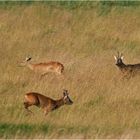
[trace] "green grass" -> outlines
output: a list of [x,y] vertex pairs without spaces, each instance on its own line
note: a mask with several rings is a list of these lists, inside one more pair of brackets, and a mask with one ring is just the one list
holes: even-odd
[[[101,139],[102,138],[106,136],[111,134],[113,132],[117,137],[120,133],[121,135],[123,131],[127,126],[119,126],[116,124],[110,126],[107,121],[106,123],[102,125],[102,127],[99,125],[93,125],[92,127],[88,126],[82,126],[84,125],[78,126],[70,126],[62,125],[55,127],[57,126],[52,126],[48,124],[41,125],[25,124],[10,124],[2,123],[0,126],[0,136],[4,138],[21,138],[19,137],[26,138],[24,137],[32,138],[36,138],[37,136],[40,138],[50,137],[51,138],[66,135],[70,138],[71,136],[76,135],[74,136],[81,134],[81,136],[84,135],[86,136],[82,138],[88,138],[88,134],[92,139],[91,132],[92,134],[92,135],[99,134],[97,135],[102,135]],[[132,129],[136,129],[139,128],[137,123],[135,123],[133,127],[135,127]],[[50,134],[54,133],[53,134],[53,135]]]
[[66,1],[45,1],[45,0],[40,2],[32,0],[33,1],[0,1],[0,7],[3,8],[11,8],[17,6],[25,6],[36,5],[41,4],[49,6],[53,8],[55,7],[56,8],[62,8],[72,10],[77,9],[81,9],[85,10],[88,9],[99,8],[103,15],[108,11],[111,11],[108,9],[112,9],[114,7],[131,7],[135,8],[140,6],[140,2],[138,1],[132,1],[128,0],[124,1],[115,1],[117,0],[111,1],[74,1],[70,0]]
[[[39,126],[41,125],[25,124],[26,123],[22,124],[18,124],[6,123],[1,123],[0,126],[0,137],[9,138],[15,138],[16,135],[18,139],[19,136],[24,138],[26,136],[30,137],[33,135],[31,134],[41,135],[39,134],[40,133],[43,135],[48,134],[51,129],[52,129],[50,125],[47,124],[43,125]],[[40,132],[38,134],[38,130]]]

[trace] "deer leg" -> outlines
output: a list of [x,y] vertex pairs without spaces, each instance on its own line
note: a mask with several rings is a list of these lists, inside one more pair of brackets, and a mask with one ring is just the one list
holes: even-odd
[[62,73],[56,72],[55,74],[58,80],[59,79],[64,80],[64,75]]
[[46,117],[49,112],[46,110],[44,110],[44,114]]
[[42,73],[40,77],[40,79],[41,79],[48,73]]
[[62,75],[63,71],[61,68],[59,68],[55,71],[57,75]]
[[60,74],[62,75],[60,75],[63,80],[65,77],[63,73]]
[[32,113],[34,113],[27,108],[30,106],[31,106],[33,105],[27,102],[24,102],[24,107],[28,112]]
[[45,116],[47,116],[47,114],[52,110],[48,107],[46,107],[45,106],[44,111]]
[[57,75],[61,75],[61,72],[60,71],[56,71],[55,74]]
[[62,70],[60,68],[57,72],[56,70],[56,74],[55,72],[56,75],[62,77],[60,78],[64,79],[64,75]]
[[132,73],[126,73],[123,77],[123,78],[128,80],[129,79],[132,77]]
[[44,72],[46,73],[42,73],[41,75],[42,77],[46,75],[48,73]]

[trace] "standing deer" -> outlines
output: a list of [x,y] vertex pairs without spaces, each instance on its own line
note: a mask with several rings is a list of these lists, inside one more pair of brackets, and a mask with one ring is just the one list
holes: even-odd
[[45,63],[38,63],[34,64],[30,63],[30,61],[32,58],[31,57],[27,57],[21,64],[23,66],[27,66],[27,67],[35,72],[41,73],[41,77],[45,76],[46,74],[51,72],[61,75],[64,70],[64,68],[63,64],[59,63],[61,62],[52,61]]
[[124,77],[129,76],[133,76],[137,73],[139,72],[140,74],[140,63],[138,64],[124,64],[123,62],[123,58],[124,58],[121,52],[120,56],[118,51],[118,56],[114,56],[114,59],[115,57],[117,67],[119,68],[122,73]]
[[27,111],[32,112],[27,108],[29,107],[33,105],[34,105],[43,109],[44,110],[44,114],[47,115],[49,112],[59,108],[60,107],[64,105],[69,105],[73,104],[73,102],[68,95],[68,91],[66,90],[64,90],[63,93],[63,97],[57,100],[52,99],[43,95],[38,93],[32,92],[25,94],[25,99],[24,106]]

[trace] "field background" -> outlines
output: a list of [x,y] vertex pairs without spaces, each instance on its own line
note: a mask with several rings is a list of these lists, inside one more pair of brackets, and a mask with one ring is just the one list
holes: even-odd
[[[1,66],[0,71],[0,138],[89,138],[140,138],[140,75],[128,80],[121,80],[119,71],[115,65],[114,56],[118,50],[123,53],[125,63],[140,63],[140,2],[131,2],[127,1],[123,2],[70,2],[0,2],[0,62]],[[52,98],[57,99],[62,97],[62,89],[68,89],[71,97],[74,103],[72,106],[64,106],[57,110],[50,113],[45,118],[41,109],[34,107],[31,108],[35,115],[27,116],[23,106],[24,94],[30,91],[36,91]],[[52,60],[59,61],[65,65],[64,79],[54,75],[50,74],[40,80],[38,74],[34,73],[25,67],[20,67],[19,64],[27,56],[32,56],[32,62],[46,62]]]

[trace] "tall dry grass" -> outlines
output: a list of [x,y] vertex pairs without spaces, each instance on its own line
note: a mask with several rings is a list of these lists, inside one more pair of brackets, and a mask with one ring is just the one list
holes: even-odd
[[[9,9],[0,9],[0,55],[1,61],[0,78],[0,103],[0,137],[3,138],[139,138],[140,122],[140,97],[139,93],[140,89],[139,75],[129,80],[120,80],[120,74],[114,63],[113,56],[118,50],[124,53],[126,63],[136,63],[140,62],[140,29],[139,31],[140,19],[139,8],[134,9],[130,7],[112,8],[108,14],[103,16],[98,15],[97,9],[87,9],[89,10],[77,9],[71,10],[55,8],[42,4],[17,6]],[[70,95],[74,102],[73,106],[65,106],[56,111],[51,112],[46,118],[41,110],[35,107],[31,108],[36,115],[27,116],[23,107],[24,93],[31,91],[35,91],[56,99],[61,97],[64,88],[69,90]],[[64,64],[65,68],[65,78],[63,79],[50,74],[40,80],[37,74],[34,73],[25,67],[19,67],[19,62],[23,60],[28,55],[32,56],[34,62],[43,62],[51,60],[57,60]]]

